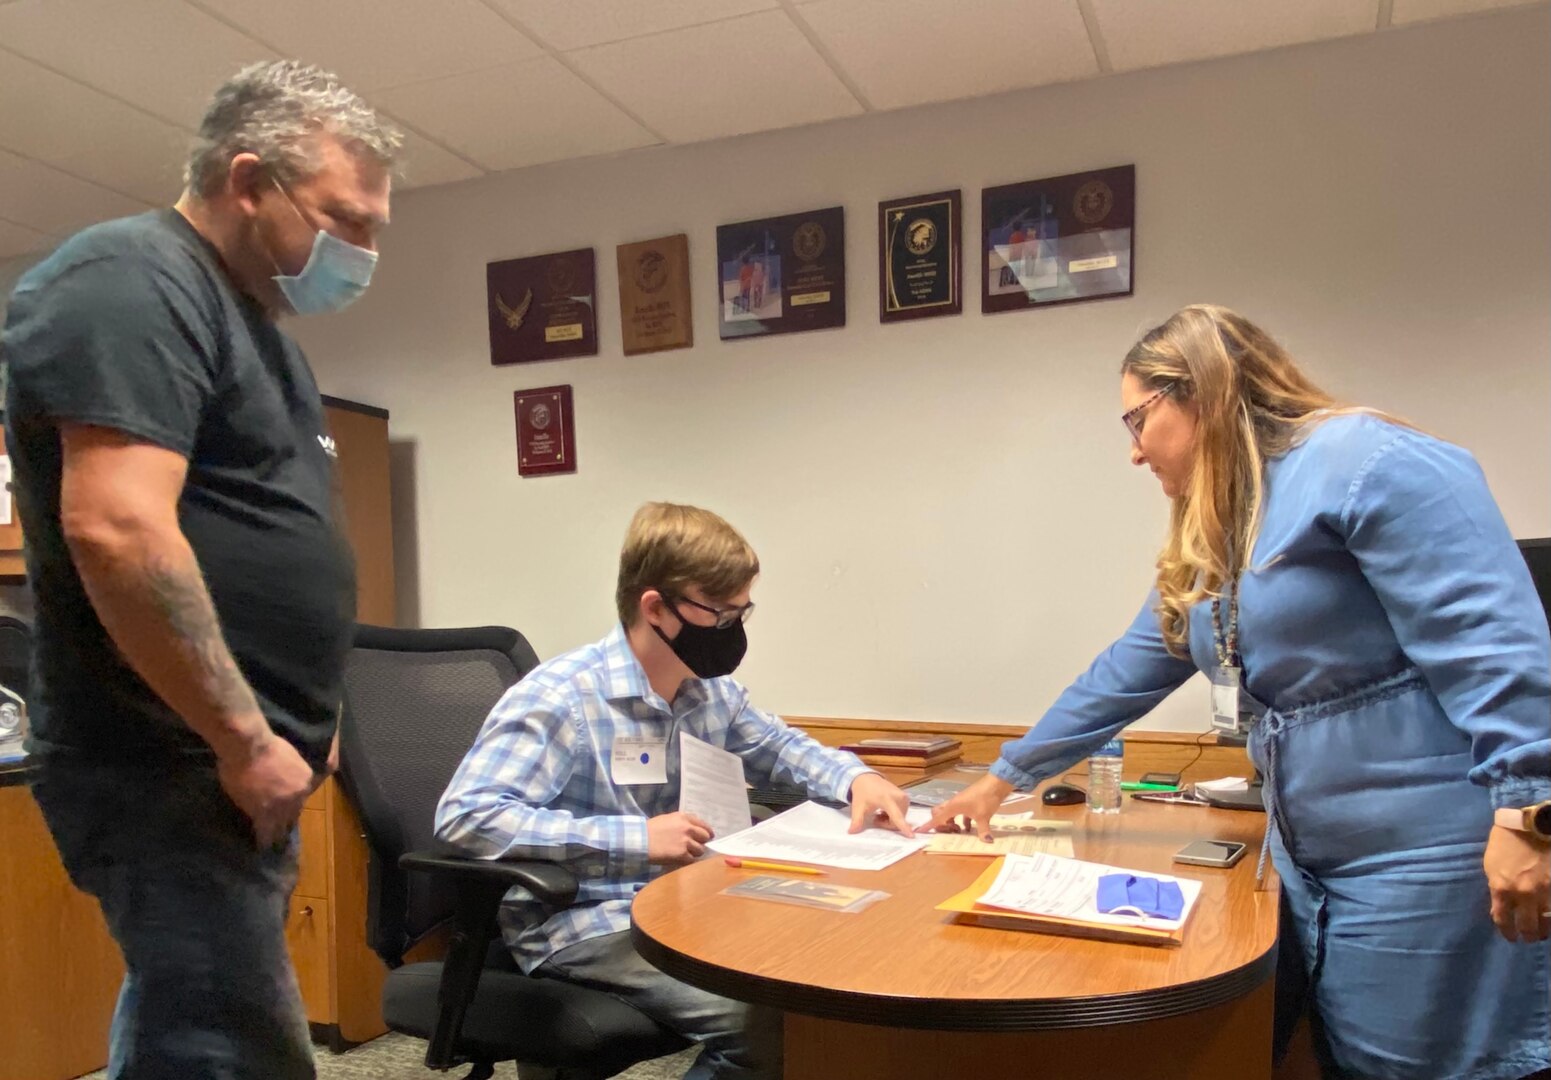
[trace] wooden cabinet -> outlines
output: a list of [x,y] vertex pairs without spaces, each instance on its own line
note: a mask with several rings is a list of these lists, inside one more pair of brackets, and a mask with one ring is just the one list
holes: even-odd
[[[301,850],[298,883],[292,901],[288,935],[304,1002],[316,1036],[336,1045],[366,1041],[387,1031],[381,1016],[381,992],[387,969],[366,942],[367,850],[359,819],[338,781],[330,778],[310,799],[299,826]],[[325,397],[328,426],[334,443],[343,516],[357,564],[359,621],[388,625],[396,622],[388,442],[388,414],[381,409]]]

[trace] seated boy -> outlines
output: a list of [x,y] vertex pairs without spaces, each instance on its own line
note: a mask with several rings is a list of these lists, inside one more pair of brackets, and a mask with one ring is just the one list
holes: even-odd
[[[547,917],[517,888],[506,898],[499,918],[504,938],[523,970],[612,992],[661,1024],[702,1044],[702,1052],[685,1080],[780,1076],[779,1018],[678,982],[645,962],[632,949],[628,928],[631,899],[652,878],[701,856],[713,834],[703,820],[679,810],[678,733],[685,732],[743,757],[748,773],[801,785],[813,796],[850,801],[855,832],[882,818],[908,835],[906,794],[847,753],[829,749],[750,704],[746,689],[729,677],[745,654],[750,591],[760,566],[748,542],[718,515],[690,506],[651,502],[635,513],[622,548],[616,598],[621,622],[606,638],[543,663],[504,695],[491,714],[437,807],[437,836],[468,854],[484,858],[536,858],[566,863],[581,882],[575,905]],[[646,754],[614,767],[613,748],[624,739]]]

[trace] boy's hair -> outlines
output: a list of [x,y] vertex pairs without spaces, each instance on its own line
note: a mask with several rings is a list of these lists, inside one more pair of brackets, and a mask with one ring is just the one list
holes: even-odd
[[742,591],[760,571],[757,555],[742,535],[717,514],[693,506],[654,502],[643,505],[632,518],[621,550],[616,599],[620,619],[628,628],[637,621],[640,597],[650,588],[678,597],[690,586],[698,587],[710,600],[727,600]]

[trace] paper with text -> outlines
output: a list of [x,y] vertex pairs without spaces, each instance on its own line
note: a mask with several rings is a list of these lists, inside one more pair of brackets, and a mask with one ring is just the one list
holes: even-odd
[[750,828],[751,815],[742,761],[738,756],[681,731],[680,736],[680,810],[700,817],[711,827],[714,837],[728,836]]
[[743,858],[804,863],[859,870],[880,870],[925,847],[926,838],[908,838],[880,827],[873,827],[855,835],[849,834],[850,814],[807,801],[734,836],[713,840],[709,847],[720,854]]
[[1201,882],[1162,874],[1147,874],[1162,881],[1177,881],[1185,901],[1180,918],[1174,920],[1100,913],[1095,902],[1099,877],[1113,873],[1146,874],[1144,872],[1044,854],[1028,856],[1009,854],[993,886],[976,901],[978,905],[1093,923],[1141,927],[1166,931],[1180,930],[1188,919],[1201,891]]

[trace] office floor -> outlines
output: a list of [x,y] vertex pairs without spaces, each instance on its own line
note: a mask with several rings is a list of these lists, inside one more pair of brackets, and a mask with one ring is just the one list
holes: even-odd
[[[318,1080],[420,1080],[457,1078],[468,1070],[460,1069],[438,1074],[423,1066],[424,1042],[395,1034],[389,1034],[337,1056],[321,1046],[316,1051]],[[693,1061],[696,1050],[690,1050],[674,1056],[640,1064],[619,1075],[618,1080],[680,1080]],[[516,1074],[512,1063],[506,1063],[496,1067],[496,1080],[513,1080]],[[81,1080],[98,1080],[106,1076],[105,1072],[96,1072]]]

